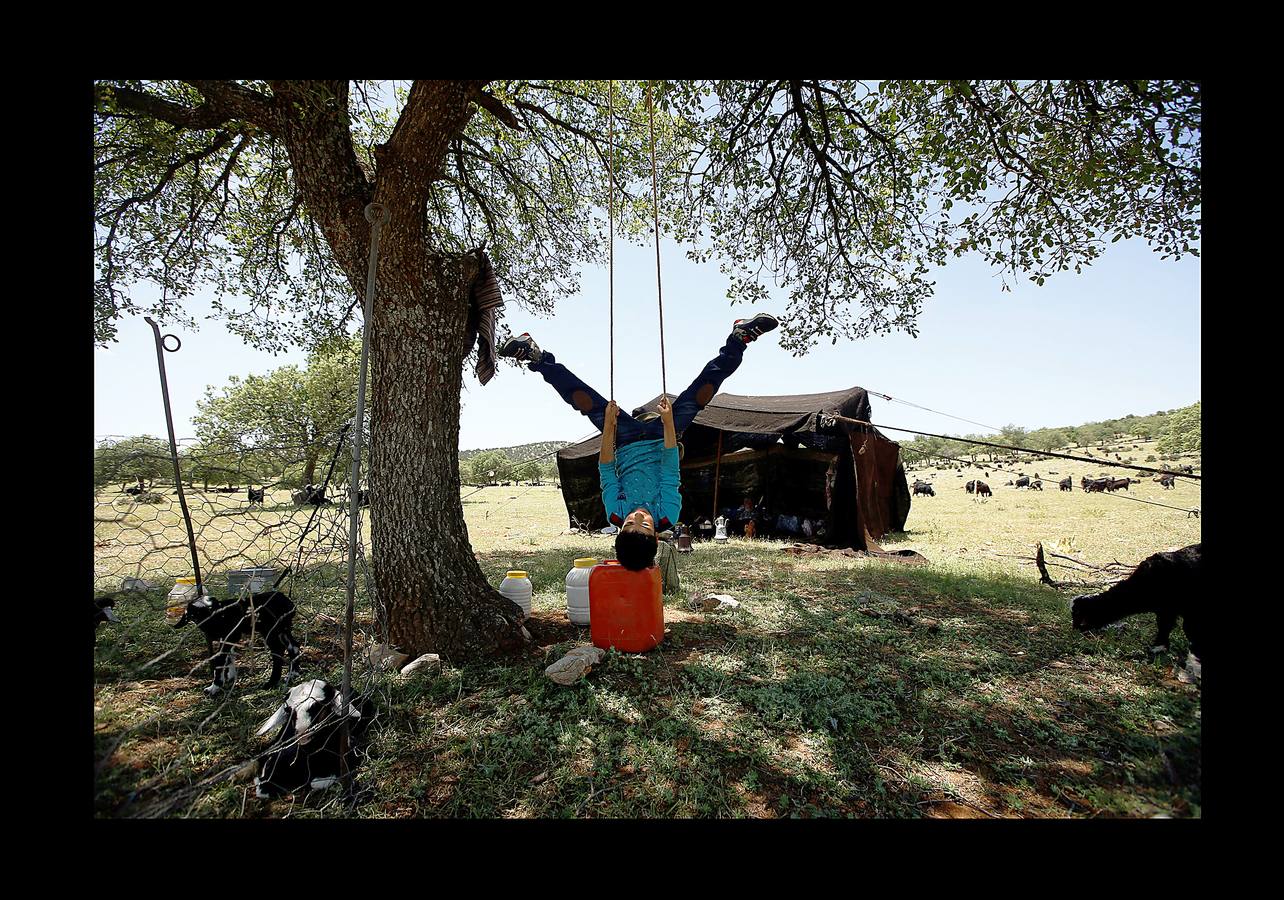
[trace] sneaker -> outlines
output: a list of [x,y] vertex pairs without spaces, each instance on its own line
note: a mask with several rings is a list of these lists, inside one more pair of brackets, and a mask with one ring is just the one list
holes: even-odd
[[739,319],[734,322],[732,334],[743,340],[746,344],[755,340],[761,335],[778,327],[779,321],[772,315],[765,313],[760,313],[749,319]]
[[542,357],[542,351],[528,333],[515,337],[511,336],[501,343],[497,351],[498,356],[534,362],[539,362]]

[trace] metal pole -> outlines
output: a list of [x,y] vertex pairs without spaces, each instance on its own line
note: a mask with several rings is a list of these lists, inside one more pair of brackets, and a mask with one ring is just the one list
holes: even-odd
[[351,794],[351,774],[347,768],[347,753],[349,741],[349,707],[351,692],[351,662],[353,634],[356,554],[358,545],[359,513],[359,483],[370,333],[375,294],[379,242],[381,226],[388,220],[388,209],[380,203],[371,203],[365,207],[365,217],[371,225],[371,233],[367,280],[363,313],[363,339],[360,363],[356,412],[351,432],[352,460],[349,497],[350,515],[349,552],[347,574],[347,596],[342,690],[341,773],[346,793]]
[[[202,583],[193,528],[183,489],[180,470],[163,354],[167,352],[177,352],[181,347],[181,341],[175,335],[161,335],[158,325],[150,316],[143,319],[150,325],[154,333],[163,400],[177,492],[188,535],[189,545],[198,597],[202,595]],[[173,338],[177,346],[171,350],[164,345],[164,338]]]

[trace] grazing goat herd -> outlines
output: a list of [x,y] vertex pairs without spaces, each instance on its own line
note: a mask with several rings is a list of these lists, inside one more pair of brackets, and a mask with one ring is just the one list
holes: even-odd
[[[1141,483],[1140,479],[1104,477],[1091,478],[1083,475],[1080,479],[1080,488],[1085,492],[1113,492],[1117,490],[1128,490],[1129,486]],[[1039,491],[1043,490],[1042,480],[1037,472],[1032,477],[1021,474],[1014,480],[1009,480],[1005,486]],[[968,480],[963,487],[969,494],[975,493],[979,496],[992,496],[992,489],[985,482],[977,480]],[[932,483],[916,478],[912,484],[912,496],[936,496]],[[1162,473],[1151,480],[1166,489],[1174,488],[1177,475],[1170,473]],[[1070,475],[1058,481],[1059,491],[1073,491],[1073,481]],[[1193,474],[1193,466],[1183,466],[1182,470],[1188,474]]]

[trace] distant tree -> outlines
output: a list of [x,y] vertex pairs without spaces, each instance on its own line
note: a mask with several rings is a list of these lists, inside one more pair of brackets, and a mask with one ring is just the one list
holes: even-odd
[[509,457],[500,450],[491,450],[473,456],[470,461],[472,476],[475,483],[484,484],[494,481],[503,481],[512,479],[513,464]]
[[531,482],[540,480],[540,466],[536,461],[524,463],[519,465],[517,469],[517,477],[521,480]]
[[1065,446],[1067,439],[1064,431],[1060,429],[1040,429],[1030,432],[1027,438],[1028,446],[1034,449],[1045,451],[1052,451]]
[[1191,406],[1177,410],[1168,417],[1169,421],[1157,444],[1157,448],[1161,453],[1172,454],[1198,454],[1202,450],[1201,402],[1197,402]]
[[541,477],[543,480],[554,481],[558,481],[559,471],[557,465],[556,458],[554,457],[546,460],[541,463]]
[[[222,389],[208,388],[193,420],[202,444],[208,448],[234,453],[241,449],[255,451],[261,459],[273,461],[282,468],[301,461],[300,483],[316,483],[326,474],[317,467],[324,456],[328,464],[342,427],[355,413],[360,342],[355,338],[330,343],[308,355],[306,368],[288,364],[262,376],[232,377]],[[335,477],[342,478],[347,471],[350,456],[341,452],[336,462]]]
[[[1000,432],[1001,442],[1008,445],[1019,447],[1025,447],[1027,433],[1026,429],[1015,424],[1008,424],[1003,427]],[[1015,453],[1009,453],[1010,456],[1015,456]]]
[[97,489],[113,484],[127,486],[141,478],[146,482],[173,478],[173,464],[168,440],[144,435],[126,438],[118,441],[107,440],[101,441],[94,454],[94,482]]
[[260,470],[262,461],[234,451],[229,452],[221,448],[209,448],[199,445],[184,447],[180,460],[180,467],[186,480],[194,486],[198,481],[206,491],[211,484],[220,485],[237,485],[253,481],[266,481],[272,479]]
[[1096,443],[1104,443],[1106,435],[1105,430],[1100,423],[1086,423],[1077,429],[1080,447],[1089,447]]

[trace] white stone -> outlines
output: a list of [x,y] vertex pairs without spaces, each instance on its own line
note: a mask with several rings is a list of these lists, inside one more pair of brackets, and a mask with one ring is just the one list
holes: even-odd
[[713,611],[731,609],[737,608],[740,604],[731,595],[723,594],[708,594],[699,600],[701,606],[704,611]]
[[588,673],[593,665],[601,662],[605,657],[605,651],[595,646],[585,646],[572,649],[563,657],[546,668],[544,674],[557,683],[564,685],[569,685]]
[[401,669],[401,675],[409,675],[414,673],[423,671],[434,672],[440,671],[442,663],[438,654],[428,653],[422,655]]

